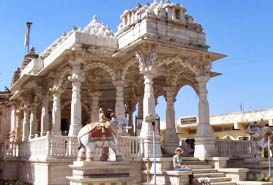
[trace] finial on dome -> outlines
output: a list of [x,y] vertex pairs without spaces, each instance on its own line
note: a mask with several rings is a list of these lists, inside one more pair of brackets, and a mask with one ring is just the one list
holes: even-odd
[[155,1],[152,3],[157,4],[157,0],[153,0]]
[[170,3],[170,0],[166,0],[165,3]]
[[95,15],[94,14],[90,23],[92,24],[95,23],[99,22],[97,20],[97,16]]
[[73,30],[75,31],[79,29],[78,28],[77,26],[73,26]]
[[138,8],[138,9],[142,7],[142,6],[138,1],[136,4],[136,8]]
[[97,17],[98,16],[94,15],[93,14],[92,21],[97,21]]
[[35,54],[35,48],[32,46],[29,52],[31,54]]

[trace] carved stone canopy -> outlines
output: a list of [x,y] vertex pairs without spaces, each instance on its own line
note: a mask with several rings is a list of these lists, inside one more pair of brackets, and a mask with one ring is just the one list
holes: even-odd
[[117,99],[116,92],[118,87],[116,81],[121,81],[123,85],[123,93],[124,102],[129,110],[134,111],[140,97],[144,96],[144,76],[143,72],[150,70],[153,76],[153,83],[154,97],[157,98],[162,95],[166,96],[166,87],[173,87],[175,96],[179,89],[185,85],[190,85],[198,94],[198,83],[195,78],[198,76],[206,76],[213,77],[220,74],[212,71],[212,62],[225,56],[208,51],[204,33],[200,24],[196,23],[192,17],[186,13],[186,9],[181,5],[169,2],[171,1],[161,2],[155,1],[151,4],[142,5],[138,4],[134,9],[125,11],[121,16],[122,21],[119,26],[118,32],[114,34],[107,26],[97,21],[96,17],[83,29],[75,29],[63,35],[55,41],[43,52],[39,56],[37,60],[33,60],[25,66],[24,72],[11,87],[14,99],[20,98],[20,93],[14,93],[23,89],[34,89],[38,86],[34,82],[43,80],[46,85],[42,88],[50,93],[49,88],[55,87],[63,90],[61,97],[61,102],[63,110],[68,110],[71,102],[72,84],[68,77],[73,77],[73,66],[78,64],[77,71],[77,76],[85,77],[78,81],[80,89],[83,115],[83,120],[89,117],[89,110],[92,103],[90,99],[90,94],[100,92],[99,102],[99,106],[105,109],[110,108],[114,110]]

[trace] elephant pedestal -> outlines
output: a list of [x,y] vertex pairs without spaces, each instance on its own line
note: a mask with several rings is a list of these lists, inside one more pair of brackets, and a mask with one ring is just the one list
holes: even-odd
[[70,185],[98,185],[105,184],[114,183],[117,185],[129,184],[131,179],[130,174],[130,167],[129,162],[121,161],[93,161],[89,162],[83,161],[75,161],[74,160],[73,165],[68,166],[73,169],[72,170],[72,176],[67,177],[70,181]]

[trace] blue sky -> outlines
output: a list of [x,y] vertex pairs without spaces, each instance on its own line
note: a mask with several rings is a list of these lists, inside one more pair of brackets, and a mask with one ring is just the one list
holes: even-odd
[[[186,8],[189,15],[193,16],[196,22],[200,23],[203,27],[207,37],[207,43],[210,47],[209,51],[221,53],[227,55],[227,57],[218,61],[213,64],[213,71],[221,72],[222,75],[211,79],[208,84],[208,98],[210,106],[210,113],[213,115],[240,111],[240,103],[245,111],[257,110],[264,109],[273,108],[273,87],[272,83],[273,63],[273,0],[250,0],[246,1],[230,0],[223,1],[211,0],[204,0],[200,1],[194,0],[173,0],[172,2],[180,3]],[[120,16],[125,9],[130,9],[135,7],[136,1],[130,0],[106,0],[102,1],[80,0],[48,0],[44,1],[30,0],[19,1],[17,0],[0,0],[0,33],[1,37],[0,86],[0,90],[4,90],[4,86],[10,87],[12,74],[21,63],[26,50],[24,47],[24,37],[26,29],[25,23],[28,21],[33,22],[30,39],[30,45],[36,47],[36,53],[40,53],[64,32],[69,32],[73,26],[84,27],[89,23],[95,14],[99,21],[107,25],[115,32],[120,21]],[[185,87],[180,90],[175,103],[176,117],[197,114],[198,98],[194,91],[190,87]],[[163,97],[158,100],[159,105],[157,111],[164,121],[165,114]],[[152,3],[153,0],[147,1],[141,0],[140,3],[144,4],[148,2]]]

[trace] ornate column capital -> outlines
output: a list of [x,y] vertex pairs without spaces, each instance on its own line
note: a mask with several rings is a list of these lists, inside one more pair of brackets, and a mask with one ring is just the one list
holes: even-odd
[[207,92],[207,90],[206,85],[208,81],[210,78],[209,76],[196,76],[196,79],[198,83],[199,89],[199,94],[206,94]]
[[83,59],[81,58],[74,58],[68,62],[70,63],[70,64],[72,68],[71,71],[71,75],[67,78],[72,82],[82,82],[84,79],[84,71],[82,69]]
[[64,92],[64,90],[60,87],[53,86],[53,87],[49,89],[50,92],[56,94],[54,93],[60,94]]
[[70,80],[72,82],[80,82],[84,81],[84,76],[83,72],[79,73],[72,73],[72,75],[68,76],[68,80]]
[[145,73],[155,73],[155,68],[153,66],[155,65],[157,57],[157,51],[155,47],[154,47],[150,49],[150,53],[146,54],[140,49],[137,49],[135,54],[136,58],[137,59],[139,64],[139,68],[140,72],[144,74]]

